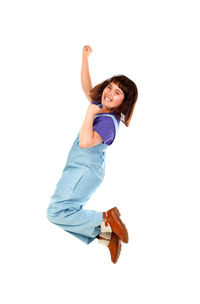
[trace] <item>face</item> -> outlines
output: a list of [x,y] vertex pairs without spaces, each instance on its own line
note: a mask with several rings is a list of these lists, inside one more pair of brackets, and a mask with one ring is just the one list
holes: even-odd
[[113,82],[107,85],[107,86],[104,90],[102,94],[101,100],[102,106],[103,104],[103,109],[105,109],[107,111],[111,110],[111,109],[119,106],[123,102],[124,98],[124,94],[122,90]]

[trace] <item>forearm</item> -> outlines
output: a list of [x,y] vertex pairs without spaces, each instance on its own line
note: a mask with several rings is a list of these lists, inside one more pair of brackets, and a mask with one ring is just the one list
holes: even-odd
[[81,147],[87,146],[92,140],[94,135],[93,126],[94,114],[90,113],[92,112],[87,111],[85,117],[84,121],[81,128],[79,138],[79,143]]
[[87,57],[83,55],[82,58],[81,76],[81,83],[83,90],[87,95],[92,88],[92,85],[90,75],[89,68],[88,59]]

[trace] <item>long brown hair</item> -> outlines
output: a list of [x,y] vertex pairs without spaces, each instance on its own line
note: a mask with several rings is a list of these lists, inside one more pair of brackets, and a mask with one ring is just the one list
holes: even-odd
[[123,75],[115,75],[92,88],[90,91],[89,95],[92,100],[97,102],[101,102],[102,93],[106,86],[113,82],[123,91],[124,95],[124,99],[121,105],[116,108],[112,108],[111,111],[115,113],[116,117],[119,119],[128,127],[133,114],[133,112],[138,96],[138,92],[137,87],[133,81],[127,77]]

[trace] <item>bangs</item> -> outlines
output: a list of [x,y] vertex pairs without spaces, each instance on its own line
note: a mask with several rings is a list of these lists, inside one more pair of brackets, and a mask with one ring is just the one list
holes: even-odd
[[124,83],[123,82],[121,79],[119,81],[119,77],[112,77],[109,81],[109,83],[112,82],[116,84],[123,92],[126,97],[128,93],[128,89],[126,84]]

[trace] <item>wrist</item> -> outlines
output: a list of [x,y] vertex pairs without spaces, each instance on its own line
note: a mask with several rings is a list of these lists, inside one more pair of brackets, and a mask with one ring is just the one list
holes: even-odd
[[88,62],[88,56],[85,54],[83,54],[82,57],[82,61],[84,62]]
[[87,115],[89,117],[93,118],[96,114],[93,109],[89,106],[87,110],[86,116]]

